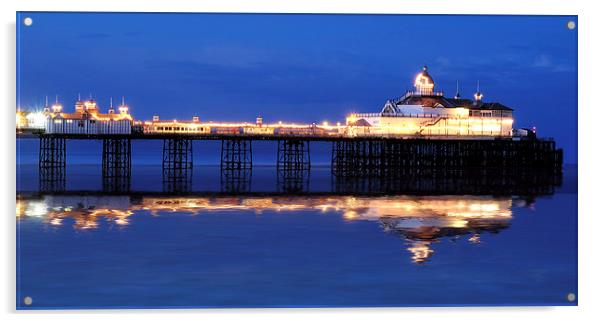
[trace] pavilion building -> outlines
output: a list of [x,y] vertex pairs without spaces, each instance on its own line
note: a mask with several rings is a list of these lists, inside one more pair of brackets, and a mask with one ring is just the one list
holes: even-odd
[[512,109],[499,103],[484,103],[482,94],[478,88],[473,100],[460,98],[459,90],[453,98],[445,97],[442,92],[435,91],[435,83],[425,66],[415,79],[413,91],[408,91],[400,98],[386,101],[380,113],[355,113],[348,115],[346,119],[349,135],[356,136],[414,136],[447,137],[453,136],[466,137],[512,137],[513,113]]

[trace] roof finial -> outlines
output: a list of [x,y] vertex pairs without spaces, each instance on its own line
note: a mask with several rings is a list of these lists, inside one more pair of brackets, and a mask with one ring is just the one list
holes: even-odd
[[454,99],[460,99],[461,95],[460,97],[459,86],[459,82],[457,79],[456,93]]
[[125,98],[126,97],[122,96],[122,104],[120,105],[125,105]]
[[78,93],[78,101],[81,101],[81,93]]
[[56,94],[55,97],[55,103],[58,103],[58,94]]
[[475,100],[475,103],[477,103],[481,101],[483,96],[481,92],[480,91],[480,82],[478,79],[477,84],[477,91],[474,96]]
[[47,108],[48,104],[48,95],[46,95],[45,98],[45,105]]
[[110,99],[110,108],[113,108],[113,100],[111,96]]
[[427,65],[424,65],[422,69],[424,70],[422,71],[427,71],[428,68]]

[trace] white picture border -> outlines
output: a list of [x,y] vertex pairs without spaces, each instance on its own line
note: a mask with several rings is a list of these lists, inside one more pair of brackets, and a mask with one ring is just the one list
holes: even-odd
[[[2,263],[0,302],[3,321],[73,321],[142,320],[149,322],[176,319],[180,321],[234,320],[269,321],[316,321],[320,320],[371,321],[429,320],[462,321],[485,319],[489,322],[538,320],[553,321],[581,321],[600,314],[599,293],[601,269],[598,227],[602,226],[597,194],[601,191],[601,168],[598,118],[602,117],[599,91],[602,77],[600,40],[602,28],[599,8],[596,2],[579,0],[567,1],[552,0],[540,1],[493,0],[483,1],[466,0],[360,1],[312,1],[292,0],[288,1],[238,0],[203,1],[179,0],[159,1],[151,0],[141,1],[131,0],[111,1],[93,0],[79,1],[57,0],[49,1],[35,0],[1,1],[2,33],[1,60],[3,76],[0,80],[2,110],[2,151],[5,156],[0,158],[2,175],[2,245],[1,249]],[[226,12],[351,13],[472,14],[521,14],[578,15],[579,61],[579,118],[579,151],[578,155],[579,181],[579,271],[578,307],[417,308],[331,309],[248,309],[142,310],[39,311],[15,311],[15,173],[14,111],[15,107],[15,27],[16,11],[119,11],[142,12]]]

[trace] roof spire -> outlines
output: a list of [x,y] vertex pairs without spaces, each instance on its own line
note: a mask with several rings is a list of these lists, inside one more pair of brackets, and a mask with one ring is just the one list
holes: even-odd
[[48,95],[46,95],[45,98],[45,105],[47,108],[48,104]]
[[55,103],[58,103],[58,94],[56,94],[55,97]]
[[125,98],[126,97],[122,96],[122,101],[121,105],[125,105]]
[[113,106],[113,99],[111,95],[110,100],[110,104],[109,111],[108,109],[109,114],[113,114],[115,111],[114,107]]
[[78,101],[81,101],[81,93],[78,93]]
[[481,92],[480,91],[480,82],[478,79],[477,84],[477,91],[474,96],[475,100],[475,103],[480,103],[480,100],[481,102],[483,96]]
[[457,79],[456,93],[454,97],[455,100],[456,98],[456,100],[461,98],[459,90],[459,82]]

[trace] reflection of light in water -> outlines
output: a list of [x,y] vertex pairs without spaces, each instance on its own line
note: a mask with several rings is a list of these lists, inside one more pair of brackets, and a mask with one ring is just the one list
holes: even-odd
[[112,212],[115,219],[116,220],[114,220],[116,224],[122,226],[129,225],[129,222],[128,217],[134,214],[133,213],[132,211],[127,211],[113,210]]
[[44,201],[33,201],[28,203],[24,211],[24,215],[28,217],[42,217],[46,215],[48,210],[48,208]]
[[357,219],[358,215],[357,212],[356,212],[352,210],[349,210],[344,212],[343,216],[345,219],[352,220]]
[[412,253],[412,260],[417,263],[424,263],[434,252],[429,246],[441,238],[458,236],[470,234],[469,243],[480,243],[480,233],[488,231],[495,231],[507,227],[512,217],[512,199],[481,196],[405,196],[367,197],[345,196],[312,196],[232,197],[143,197],[132,204],[128,196],[114,197],[71,196],[62,197],[49,196],[42,200],[33,200],[21,199],[17,200],[17,217],[42,217],[49,225],[58,226],[63,225],[65,217],[74,220],[74,229],[97,229],[101,219],[121,227],[131,224],[131,216],[140,210],[147,210],[153,215],[173,213],[189,213],[195,215],[202,213],[236,211],[253,211],[258,214],[267,211],[283,213],[305,210],[312,210],[324,213],[333,212],[341,214],[342,218],[347,221],[366,220],[379,222],[384,231],[397,234],[412,244],[407,250]]
[[468,239],[469,242],[477,244],[481,242],[480,240],[480,236],[479,234],[475,234]]
[[16,216],[19,217],[23,216],[24,214],[24,206],[22,201],[21,200],[17,200],[16,205]]
[[103,217],[116,224],[120,226],[124,226],[129,224],[128,217],[134,214],[129,210],[101,209],[96,209],[92,210],[83,212],[79,215],[74,217],[76,222],[75,225],[76,228],[87,229],[94,229],[98,227],[97,219]]
[[427,259],[435,252],[430,247],[431,242],[427,241],[417,240],[419,241],[412,241],[411,246],[406,249],[412,253],[412,261],[415,263],[423,263],[427,261]]
[[43,216],[48,214],[55,216],[84,213],[91,217],[101,216],[110,217],[124,224],[135,210],[147,210],[154,214],[162,212],[188,212],[194,214],[213,211],[248,210],[259,212],[268,210],[277,211],[318,210],[322,212],[334,211],[342,213],[346,220],[379,220],[383,218],[400,218],[398,226],[408,225],[414,218],[419,226],[430,225],[452,227],[467,227],[473,219],[510,219],[512,215],[510,208],[512,203],[511,199],[495,199],[484,197],[456,196],[432,197],[370,197],[328,196],[326,197],[250,197],[246,198],[218,197],[179,198],[159,197],[144,197],[141,203],[128,204],[121,207],[86,205],[87,206],[62,205],[49,208],[46,201],[33,200],[17,202],[17,213],[27,216]]

